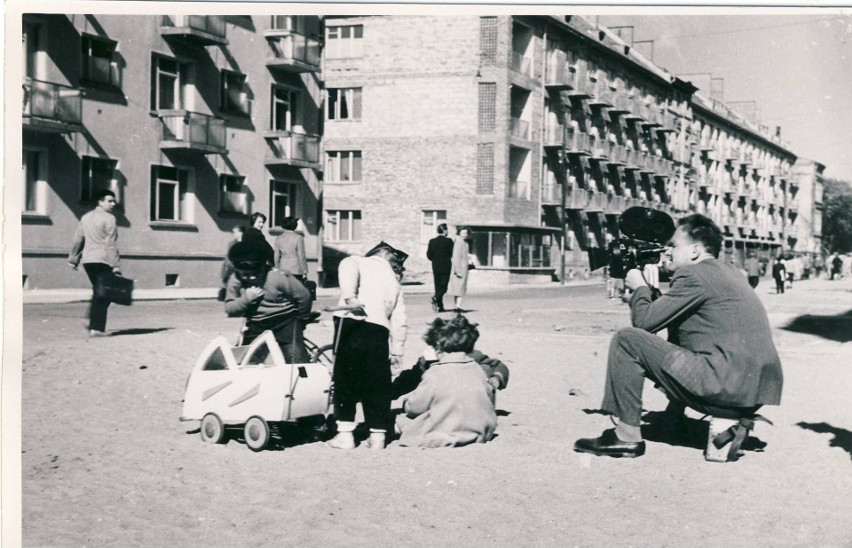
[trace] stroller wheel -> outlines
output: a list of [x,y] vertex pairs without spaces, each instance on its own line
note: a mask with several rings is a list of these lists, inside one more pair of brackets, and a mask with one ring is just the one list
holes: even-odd
[[251,450],[256,452],[261,451],[267,446],[270,438],[270,430],[266,421],[258,416],[252,416],[246,423],[244,429],[244,437],[246,444]]

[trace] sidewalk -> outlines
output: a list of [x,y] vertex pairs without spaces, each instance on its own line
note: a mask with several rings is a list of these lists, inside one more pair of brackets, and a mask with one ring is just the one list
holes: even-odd
[[[161,300],[183,300],[216,299],[220,288],[188,288],[171,287],[156,289],[136,289],[133,293],[134,300],[138,301]],[[23,291],[23,304],[58,304],[78,302],[86,302],[91,299],[92,289],[39,289]],[[469,286],[468,291],[472,295],[491,292],[517,290],[521,289],[571,287],[594,285],[603,285],[603,280],[599,278],[569,282],[562,286],[557,282],[542,284],[524,284]],[[433,284],[429,283],[404,285],[403,290],[406,295],[430,295],[434,293]],[[339,289],[335,287],[329,288],[317,288],[317,298],[338,297]]]

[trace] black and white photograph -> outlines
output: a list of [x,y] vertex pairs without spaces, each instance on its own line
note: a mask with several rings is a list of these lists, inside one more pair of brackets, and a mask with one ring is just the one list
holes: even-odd
[[852,541],[852,45],[852,7],[658,6],[649,5],[158,2],[13,2],[6,3],[2,362],[2,544],[9,546],[720,546],[849,545]]

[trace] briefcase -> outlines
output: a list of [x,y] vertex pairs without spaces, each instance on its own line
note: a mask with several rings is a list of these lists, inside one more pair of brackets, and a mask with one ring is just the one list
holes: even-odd
[[113,303],[128,306],[132,304],[132,294],[134,287],[134,281],[112,273],[110,273],[100,277],[95,287],[95,295],[99,298],[108,300]]

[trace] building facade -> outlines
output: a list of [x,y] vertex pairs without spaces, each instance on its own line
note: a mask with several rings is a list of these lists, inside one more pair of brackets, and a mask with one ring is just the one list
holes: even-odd
[[269,216],[270,240],[284,215],[303,218],[311,277],[332,285],[340,258],[365,251],[383,239],[409,253],[408,275],[414,279],[428,275],[427,244],[439,223],[470,227],[478,278],[504,282],[545,281],[588,271],[587,251],[619,236],[618,215],[630,206],[653,207],[677,217],[696,211],[712,217],[725,230],[728,259],[739,264],[750,249],[765,257],[806,245],[799,233],[816,222],[813,201],[803,204],[795,153],[775,135],[704,95],[690,83],[655,66],[613,33],[578,16],[155,16],[29,15],[24,18],[25,67],[23,120],[25,197],[22,209],[25,288],[86,286],[85,276],[69,274],[64,265],[74,227],[99,187],[113,188],[119,196],[120,247],[124,271],[143,287],[218,285],[218,268],[232,228],[257,210]]
[[792,207],[789,211],[792,217],[792,221],[787,227],[786,235],[788,243],[788,250],[800,254],[805,254],[815,259],[823,254],[822,243],[822,218],[823,214],[824,172],[825,166],[818,162],[800,157],[794,166],[795,179],[797,186],[796,192],[791,198]]
[[137,287],[217,287],[220,266],[232,226],[248,224],[248,214],[258,211],[268,215],[271,238],[284,215],[300,216],[307,226],[306,249],[312,278],[321,268],[321,135],[320,20],[316,17],[25,15],[23,28],[24,66],[22,239],[24,288],[87,287],[86,275],[68,270],[65,262],[78,219],[94,205],[91,198],[100,187],[115,190],[121,207],[117,211],[123,273],[137,280]]

